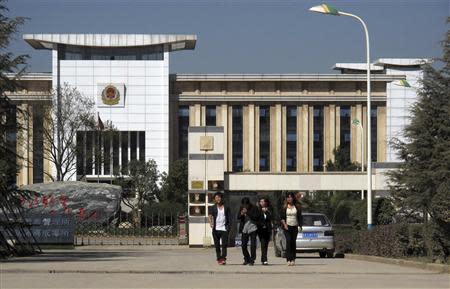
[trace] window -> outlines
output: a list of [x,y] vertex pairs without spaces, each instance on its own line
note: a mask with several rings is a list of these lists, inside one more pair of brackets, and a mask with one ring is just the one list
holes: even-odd
[[372,162],[377,162],[377,106],[372,105],[371,108],[371,158]]
[[206,106],[206,126],[216,126],[216,106]]
[[102,175],[117,175],[121,174],[128,175],[128,165],[131,159],[145,161],[145,131],[78,131],[76,137],[76,145],[77,149],[76,162],[77,180],[85,176]]
[[116,131],[114,131],[112,135],[112,150],[113,170],[113,175],[119,175],[120,170],[119,159],[119,147],[120,145],[119,140],[120,136],[120,132]]
[[296,171],[297,167],[297,106],[288,106],[286,109],[286,171]]
[[33,106],[33,115],[32,113],[33,121],[33,132],[32,136],[33,140],[33,183],[43,183],[44,179],[43,160],[44,153],[43,150],[44,149],[43,144],[43,122],[44,114],[42,106]]
[[121,153],[122,161],[121,159],[122,166],[121,170],[122,174],[127,175],[128,173],[128,163],[129,157],[128,152],[129,142],[129,132],[125,131],[122,131],[121,134]]
[[232,171],[242,171],[243,167],[243,121],[242,106],[232,106]]
[[314,136],[313,147],[313,171],[323,171],[323,128],[324,121],[323,110],[323,106],[314,106],[313,113],[313,132]]
[[187,106],[180,106],[178,112],[178,123],[179,143],[178,152],[179,158],[186,158],[188,154],[188,138],[189,116],[189,107]]
[[139,133],[138,131],[139,139],[139,160],[141,161],[145,161],[145,133],[144,131],[140,131]]
[[[350,153],[351,131],[351,111],[349,106],[341,106],[340,109],[340,147],[341,151],[347,155],[349,159],[350,157]],[[360,128],[357,128],[358,132],[359,134],[360,132]]]
[[130,133],[130,159],[133,160],[137,160],[137,132],[133,131],[131,132]]
[[103,135],[103,159],[104,169],[103,174],[106,175],[110,175],[111,173],[111,165],[110,167],[111,161],[111,137],[112,133],[110,132],[105,132]]
[[58,55],[60,60],[164,60],[164,51],[162,45],[153,46],[137,47],[90,47],[66,45],[60,45],[58,48]]
[[92,175],[93,165],[93,153],[94,135],[92,131],[88,131],[86,134],[86,141],[85,154],[86,152],[85,161],[85,171],[86,175]]
[[270,171],[270,106],[261,106],[259,109],[259,123],[260,121],[259,129],[259,133],[260,137],[259,146],[260,153],[259,160],[259,171]]

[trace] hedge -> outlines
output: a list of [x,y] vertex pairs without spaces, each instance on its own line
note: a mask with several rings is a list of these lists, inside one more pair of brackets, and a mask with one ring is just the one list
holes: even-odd
[[380,225],[376,226],[371,230],[363,229],[359,229],[349,226],[335,226],[336,251],[342,253],[351,253],[384,257],[397,258],[411,258],[413,257],[420,258],[424,257],[434,262],[448,262],[449,258],[448,252],[449,234],[440,234],[432,224],[390,224],[388,225]]

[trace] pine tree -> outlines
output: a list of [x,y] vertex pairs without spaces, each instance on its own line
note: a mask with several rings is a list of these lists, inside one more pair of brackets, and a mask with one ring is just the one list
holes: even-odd
[[450,31],[447,31],[446,39],[442,42],[443,48],[443,56],[437,59],[433,65],[427,64],[423,65],[424,73],[421,82],[422,86],[418,91],[419,97],[417,102],[412,106],[411,115],[411,121],[404,131],[405,140],[394,139],[393,146],[397,150],[402,163],[399,169],[390,173],[392,195],[398,207],[408,214],[422,214],[425,222],[430,218],[429,227],[434,229],[432,233],[439,255],[445,259],[449,258],[450,238],[450,109]]

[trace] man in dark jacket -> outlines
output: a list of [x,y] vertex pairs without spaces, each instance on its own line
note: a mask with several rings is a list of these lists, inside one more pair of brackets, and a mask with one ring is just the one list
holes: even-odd
[[212,234],[216,251],[217,261],[219,265],[225,265],[226,263],[227,252],[228,238],[228,234],[230,226],[230,211],[229,207],[224,205],[223,198],[223,194],[217,191],[214,195],[215,206],[214,204],[209,211],[209,222],[212,229]]

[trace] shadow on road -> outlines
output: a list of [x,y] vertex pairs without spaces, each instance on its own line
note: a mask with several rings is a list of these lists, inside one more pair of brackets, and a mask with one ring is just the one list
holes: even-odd
[[115,252],[104,250],[106,251],[99,251],[91,252],[87,251],[81,252],[82,251],[66,252],[68,251],[60,252],[45,252],[39,255],[27,257],[13,258],[1,261],[4,263],[31,263],[54,262],[85,262],[90,261],[94,262],[99,261],[118,261],[117,257],[122,261],[135,257],[142,257],[144,253],[145,255],[152,254],[149,252],[135,252],[129,251]]

